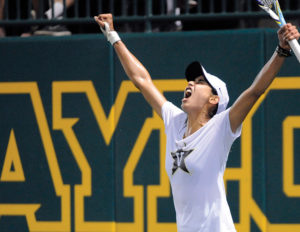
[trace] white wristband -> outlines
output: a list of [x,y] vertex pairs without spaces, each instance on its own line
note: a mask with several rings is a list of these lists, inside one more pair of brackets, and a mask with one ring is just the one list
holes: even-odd
[[117,32],[115,31],[110,31],[110,30],[109,26],[107,22],[104,22],[105,26],[104,28],[100,27],[101,30],[107,39],[111,44],[112,45],[118,41],[120,41],[121,40]]
[[110,45],[115,45],[113,44],[121,40],[117,32],[115,31],[110,31],[111,32],[108,32],[107,36],[107,40],[112,44]]

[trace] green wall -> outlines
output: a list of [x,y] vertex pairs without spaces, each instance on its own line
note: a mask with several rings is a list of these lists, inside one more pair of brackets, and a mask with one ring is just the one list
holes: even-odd
[[[5,38],[0,41],[0,231],[96,231],[137,232],[176,231],[174,207],[163,162],[165,138],[162,122],[147,104],[141,95],[128,80],[113,50],[101,34],[95,35],[82,35],[60,38],[41,37],[23,38]],[[243,129],[242,138],[235,142],[229,157],[225,177],[230,207],[238,231],[300,231],[300,168],[300,106],[300,69],[296,57],[287,60],[273,85],[246,120]],[[231,103],[250,85],[265,62],[272,54],[278,42],[275,30],[237,30],[230,31],[142,34],[120,34],[128,47],[145,66],[160,89],[168,99],[179,106],[185,84],[184,69],[191,61],[200,60],[207,70],[222,78],[227,83]]]

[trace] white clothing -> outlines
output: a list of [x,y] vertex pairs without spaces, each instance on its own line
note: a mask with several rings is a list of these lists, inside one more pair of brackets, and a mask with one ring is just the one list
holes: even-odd
[[53,8],[51,8],[45,12],[45,16],[46,15],[48,19],[52,19],[52,14],[52,12],[54,17],[53,18],[57,18],[63,14],[64,7],[62,2],[55,2],[53,6]]
[[241,130],[241,125],[234,134],[230,128],[229,113],[229,109],[217,114],[211,119],[201,128],[191,135],[183,139],[184,132],[186,131],[186,125],[187,115],[180,109],[171,103],[166,101],[162,108],[162,115],[165,126],[165,130],[167,137],[166,160],[166,169],[170,180],[176,213],[176,217],[178,232],[236,232],[234,225],[226,198],[223,177],[229,152],[232,144],[236,138],[240,136]]

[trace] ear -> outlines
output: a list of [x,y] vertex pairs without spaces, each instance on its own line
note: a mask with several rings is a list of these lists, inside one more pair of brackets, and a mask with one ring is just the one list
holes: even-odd
[[209,100],[210,103],[216,105],[218,104],[220,99],[218,95],[212,95]]

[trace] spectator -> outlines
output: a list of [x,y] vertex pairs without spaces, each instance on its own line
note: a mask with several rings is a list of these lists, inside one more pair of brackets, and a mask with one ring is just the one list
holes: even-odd
[[[52,25],[40,26],[31,30],[32,31],[28,33],[24,33],[20,36],[25,37],[34,35],[39,36],[43,35],[54,36],[64,36],[71,35],[71,33],[67,28],[66,26],[59,24],[57,25]],[[50,5],[48,10],[44,12],[44,13],[41,17],[41,18],[50,19],[48,20],[55,19],[62,19],[64,11],[64,9],[63,0],[54,0],[52,6]],[[32,0],[34,10],[35,14],[34,12],[31,17],[36,18],[36,12],[39,12],[40,6],[40,0]],[[65,7],[68,8],[74,4],[74,0],[66,0],[65,3]],[[0,0],[0,1],[4,1],[5,0]]]

